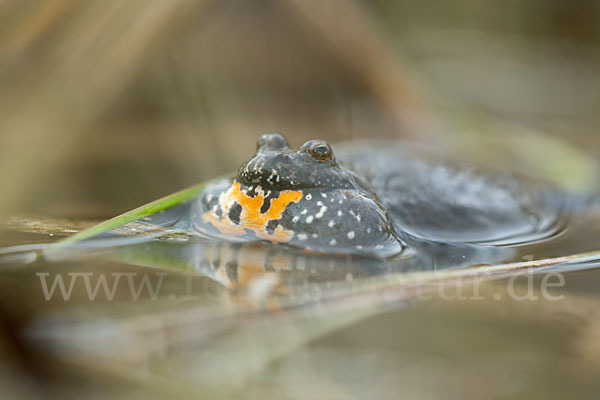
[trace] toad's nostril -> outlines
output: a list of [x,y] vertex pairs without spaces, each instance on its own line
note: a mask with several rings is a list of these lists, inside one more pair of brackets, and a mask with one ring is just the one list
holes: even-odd
[[265,134],[260,137],[257,143],[257,151],[263,148],[274,149],[283,149],[288,148],[288,143],[284,136],[278,133],[272,133],[268,134]]

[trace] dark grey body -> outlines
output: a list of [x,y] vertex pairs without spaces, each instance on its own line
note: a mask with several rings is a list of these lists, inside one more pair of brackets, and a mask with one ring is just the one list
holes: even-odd
[[551,234],[561,216],[568,212],[569,205],[568,196],[549,186],[499,171],[482,170],[473,167],[432,160],[423,155],[410,154],[397,143],[388,143],[384,145],[372,146],[366,152],[363,146],[350,145],[337,148],[336,153],[339,160],[370,183],[398,230],[423,239],[453,243],[466,243],[494,245],[512,245],[539,239]]
[[[350,145],[336,147],[335,152],[323,141],[309,141],[297,151],[289,148],[285,139],[276,133],[260,137],[256,155],[240,167],[236,177],[209,185],[192,206],[190,220],[194,230],[206,235],[235,242],[278,241],[285,245],[313,252],[329,254],[405,258],[408,252],[423,262],[434,267],[443,267],[496,262],[509,259],[515,251],[506,246],[541,238],[549,234],[566,211],[566,197],[551,188],[507,174],[476,170],[431,160],[407,152],[398,144],[380,146]],[[267,222],[262,219],[279,199],[294,193],[298,194],[281,212]],[[260,196],[260,212],[248,204]]]

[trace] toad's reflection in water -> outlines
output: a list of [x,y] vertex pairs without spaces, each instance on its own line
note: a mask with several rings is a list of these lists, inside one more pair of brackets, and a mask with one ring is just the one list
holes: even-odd
[[149,266],[163,266],[167,265],[206,276],[231,289],[238,290],[247,289],[265,277],[276,276],[277,285],[298,287],[315,283],[333,282],[378,275],[402,268],[411,268],[408,264],[409,257],[398,258],[394,263],[384,259],[353,255],[310,254],[298,249],[288,248],[262,242],[250,243],[233,243],[214,241],[193,241],[181,243],[165,241],[155,241],[112,248],[105,253],[108,257],[127,261],[133,264],[141,264]]
[[[238,292],[251,291],[253,296],[258,297],[274,294],[295,294],[336,283],[342,282],[346,286],[353,281],[371,277],[396,274],[411,271],[431,271],[445,268],[472,265],[472,260],[478,259],[476,252],[482,252],[480,258],[489,258],[489,249],[480,249],[474,246],[458,247],[447,247],[448,254],[440,254],[442,247],[436,246],[436,252],[415,252],[410,250],[391,258],[385,258],[353,254],[328,254],[312,252],[265,242],[235,243],[194,238],[184,242],[177,242],[166,240],[154,240],[142,243],[111,247],[101,250],[100,254],[116,260],[139,265],[182,270],[206,276],[228,288]],[[499,249],[503,257],[509,249]]]

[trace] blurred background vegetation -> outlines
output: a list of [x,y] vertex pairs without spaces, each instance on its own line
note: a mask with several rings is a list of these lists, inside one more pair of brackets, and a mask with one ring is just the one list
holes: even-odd
[[[474,126],[484,118],[494,118],[565,139],[591,152],[597,152],[600,121],[600,9],[599,2],[547,0],[462,0],[454,2],[269,0],[248,1],[234,0],[109,0],[97,1],[55,0],[51,2],[5,0],[0,3],[0,153],[0,214],[29,214],[77,218],[104,218],[127,210],[181,188],[235,169],[252,151],[260,133],[276,131],[285,133],[295,147],[312,137],[335,141],[358,138],[399,137],[432,141],[433,146],[455,140],[446,122],[460,120]],[[502,138],[503,130],[480,128],[477,132]]]
[[[231,171],[252,154],[257,137],[263,132],[282,131],[295,147],[314,137],[334,142],[353,139],[400,138],[423,142],[432,148],[469,150],[474,157],[490,161],[510,143],[530,166],[546,166],[546,176],[573,176],[566,172],[581,165],[577,149],[597,158],[600,145],[600,2],[591,0],[456,0],[452,1],[328,0],[56,0],[50,1],[0,0],[0,217],[19,215],[70,218],[63,233],[83,228],[89,219],[104,219],[206,179]],[[477,302],[435,300],[419,308],[397,309],[361,321],[355,309],[343,324],[343,314],[277,314],[263,324],[234,317],[224,320],[233,327],[206,327],[202,312],[234,313],[225,289],[219,286],[217,306],[189,305],[189,316],[179,302],[110,303],[103,311],[116,320],[115,349],[99,339],[105,334],[100,304],[43,301],[33,270],[0,273],[0,385],[7,397],[78,396],[94,391],[136,398],[201,395],[211,397],[210,389],[224,391],[247,378],[237,397],[296,398],[307,392],[311,398],[394,397],[400,392],[408,398],[484,398],[492,391],[500,398],[597,397],[600,360],[600,319],[597,295],[599,277],[595,270],[570,274],[568,301],[516,303],[509,300]],[[60,363],[47,354],[40,358],[20,333],[33,322],[70,334],[70,323],[81,320],[91,326],[62,339],[103,356],[109,346],[119,362],[105,365],[90,357],[87,368],[67,363],[85,355],[54,347]],[[64,271],[121,271],[130,265],[101,262],[60,264]],[[0,245],[52,240],[47,235],[25,236],[0,232]],[[44,317],[72,308],[74,319],[44,325]],[[213,386],[191,388],[197,381],[195,373],[214,378]],[[335,325],[327,335],[310,331],[322,322]],[[144,384],[142,393],[128,393],[140,377]],[[183,277],[170,275],[172,285],[182,291]],[[195,346],[171,346],[174,339],[191,340]],[[162,380],[160,376],[179,376],[186,384]],[[187,361],[177,365],[168,358],[174,355]],[[198,357],[198,347],[214,358]],[[486,285],[491,294],[503,288]],[[56,265],[36,266],[53,272]],[[264,353],[273,359],[253,360]],[[176,330],[179,323],[191,332]]]

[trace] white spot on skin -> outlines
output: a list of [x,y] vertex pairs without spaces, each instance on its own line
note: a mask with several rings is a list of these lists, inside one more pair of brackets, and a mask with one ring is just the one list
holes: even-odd
[[307,209],[303,209],[301,212],[302,216],[303,215],[307,214],[308,210]]
[[301,234],[298,234],[298,239],[301,241],[303,241],[307,239],[309,237],[305,234],[303,233],[299,233]]
[[338,210],[337,214],[338,216],[342,216],[343,214],[344,213],[340,210]]
[[314,238],[318,238],[318,234],[314,233],[316,234],[312,234],[313,239]]
[[355,232],[353,231],[349,231],[347,235],[348,239],[353,239],[355,236]]
[[327,210],[327,207],[325,206],[321,206],[321,207],[319,211],[315,216],[317,218],[321,218]]
[[359,221],[361,221],[361,216],[362,215],[358,214],[356,216],[357,221],[361,222]]
[[306,223],[312,223],[314,218],[313,216],[308,216],[306,219]]
[[384,246],[382,245],[378,245],[374,248],[377,250],[380,250],[384,248]]
[[336,239],[330,239],[332,240],[328,243],[332,246],[336,245],[337,242]]
[[328,225],[331,229],[335,224],[334,220],[330,220],[328,223]]
[[362,250],[363,248],[363,246],[361,245],[357,245],[356,248],[358,250]]
[[294,223],[297,223],[299,219],[299,218],[298,216],[294,216],[292,219],[293,224]]
[[372,231],[371,227],[370,229],[369,227],[367,230],[367,233],[371,233]]
[[317,204],[318,206],[322,206],[323,205],[322,201],[318,201]]
[[312,195],[311,194],[307,194],[306,196],[306,200],[311,200],[312,199]]
[[323,198],[327,198],[327,194],[325,193],[321,193],[321,195]]

